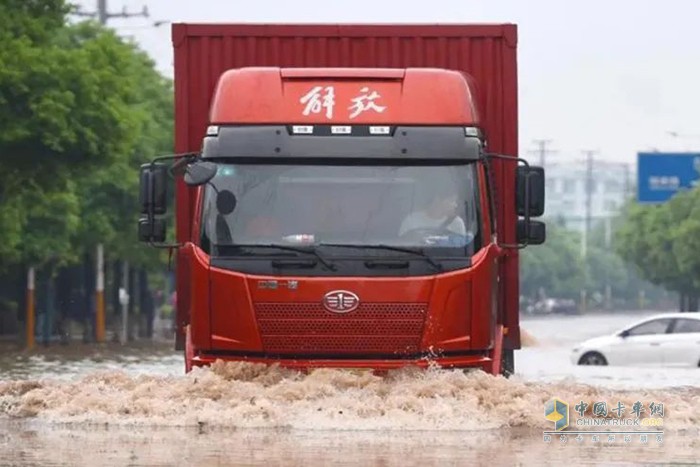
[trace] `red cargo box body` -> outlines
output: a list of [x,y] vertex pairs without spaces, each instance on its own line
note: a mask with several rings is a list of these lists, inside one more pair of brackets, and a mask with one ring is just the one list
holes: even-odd
[[[517,28],[513,25],[330,25],[175,24],[172,31],[175,54],[176,153],[200,151],[210,114],[210,105],[219,76],[228,69],[255,66],[304,67],[353,67],[396,68],[419,67],[443,68],[467,72],[475,81],[478,109],[490,152],[518,156],[517,62],[516,58]],[[500,308],[504,314],[505,335],[504,348],[520,349],[518,298],[519,292],[518,250],[508,250],[502,258],[499,294]],[[499,239],[504,243],[515,244],[515,162],[497,160],[493,162],[498,216]],[[180,178],[176,190],[177,220],[176,230],[178,242],[195,241],[197,235],[192,232],[195,207],[185,185]],[[182,250],[178,256],[178,294],[177,307],[179,348],[183,342],[182,331],[190,311],[189,283],[193,279],[188,272],[188,250]]]

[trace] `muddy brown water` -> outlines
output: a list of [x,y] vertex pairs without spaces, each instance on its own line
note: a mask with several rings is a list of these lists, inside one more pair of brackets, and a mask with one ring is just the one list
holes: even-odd
[[[589,334],[596,334],[630,320],[626,316],[606,318],[546,318],[525,321],[530,343],[518,355],[519,373],[509,380],[476,372],[406,369],[379,376],[367,372],[323,369],[306,374],[262,365],[222,363],[184,375],[181,355],[160,344],[85,346],[81,344],[24,352],[5,346],[0,355],[0,465],[109,465],[379,465],[643,465],[670,464],[698,465],[700,461],[700,370],[581,368],[566,363],[570,344]],[[544,403],[555,397],[572,405],[581,400],[591,402],[605,400],[611,406],[619,402],[629,409],[636,401],[664,403],[663,427],[647,428],[664,433],[660,440],[651,433],[645,443],[638,433],[594,440],[590,436],[552,435],[547,443],[543,434],[554,427],[544,416]],[[565,329],[577,329],[576,333],[561,341]],[[577,416],[572,407],[570,430],[575,428]]]

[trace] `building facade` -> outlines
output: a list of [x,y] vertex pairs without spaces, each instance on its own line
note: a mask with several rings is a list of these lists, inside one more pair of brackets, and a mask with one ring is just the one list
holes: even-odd
[[584,231],[586,226],[586,220],[589,216],[591,228],[599,221],[616,216],[623,205],[634,193],[632,164],[608,162],[596,160],[547,163],[545,168],[546,188],[545,216],[549,221],[553,221],[573,230]]

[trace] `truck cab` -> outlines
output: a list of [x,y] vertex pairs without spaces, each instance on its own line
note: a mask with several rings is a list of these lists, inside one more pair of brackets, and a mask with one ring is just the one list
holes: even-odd
[[[489,154],[470,75],[447,69],[316,68],[247,67],[225,71],[219,79],[213,95],[207,129],[199,152],[175,157],[174,171],[161,159],[142,166],[140,241],[178,249],[178,304],[178,317],[184,337],[187,370],[216,360],[264,362],[297,368],[329,366],[391,369],[408,365],[479,368],[494,374],[513,372],[512,349],[503,349],[504,335],[509,332],[506,308],[499,294],[503,258],[523,247],[544,242],[544,223],[531,219],[544,213],[544,172],[513,156]],[[181,181],[178,190],[187,190],[187,209],[178,209],[178,244],[165,245],[165,178],[168,171]],[[504,197],[510,197],[514,209],[508,222],[517,228],[515,243],[499,241],[498,213]],[[505,166],[513,172],[512,186],[500,193],[494,188]]]

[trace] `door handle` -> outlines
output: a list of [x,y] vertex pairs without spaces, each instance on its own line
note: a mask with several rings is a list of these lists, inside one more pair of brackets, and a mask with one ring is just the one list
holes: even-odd
[[651,342],[650,345],[653,346],[658,346],[661,344],[658,342]]

